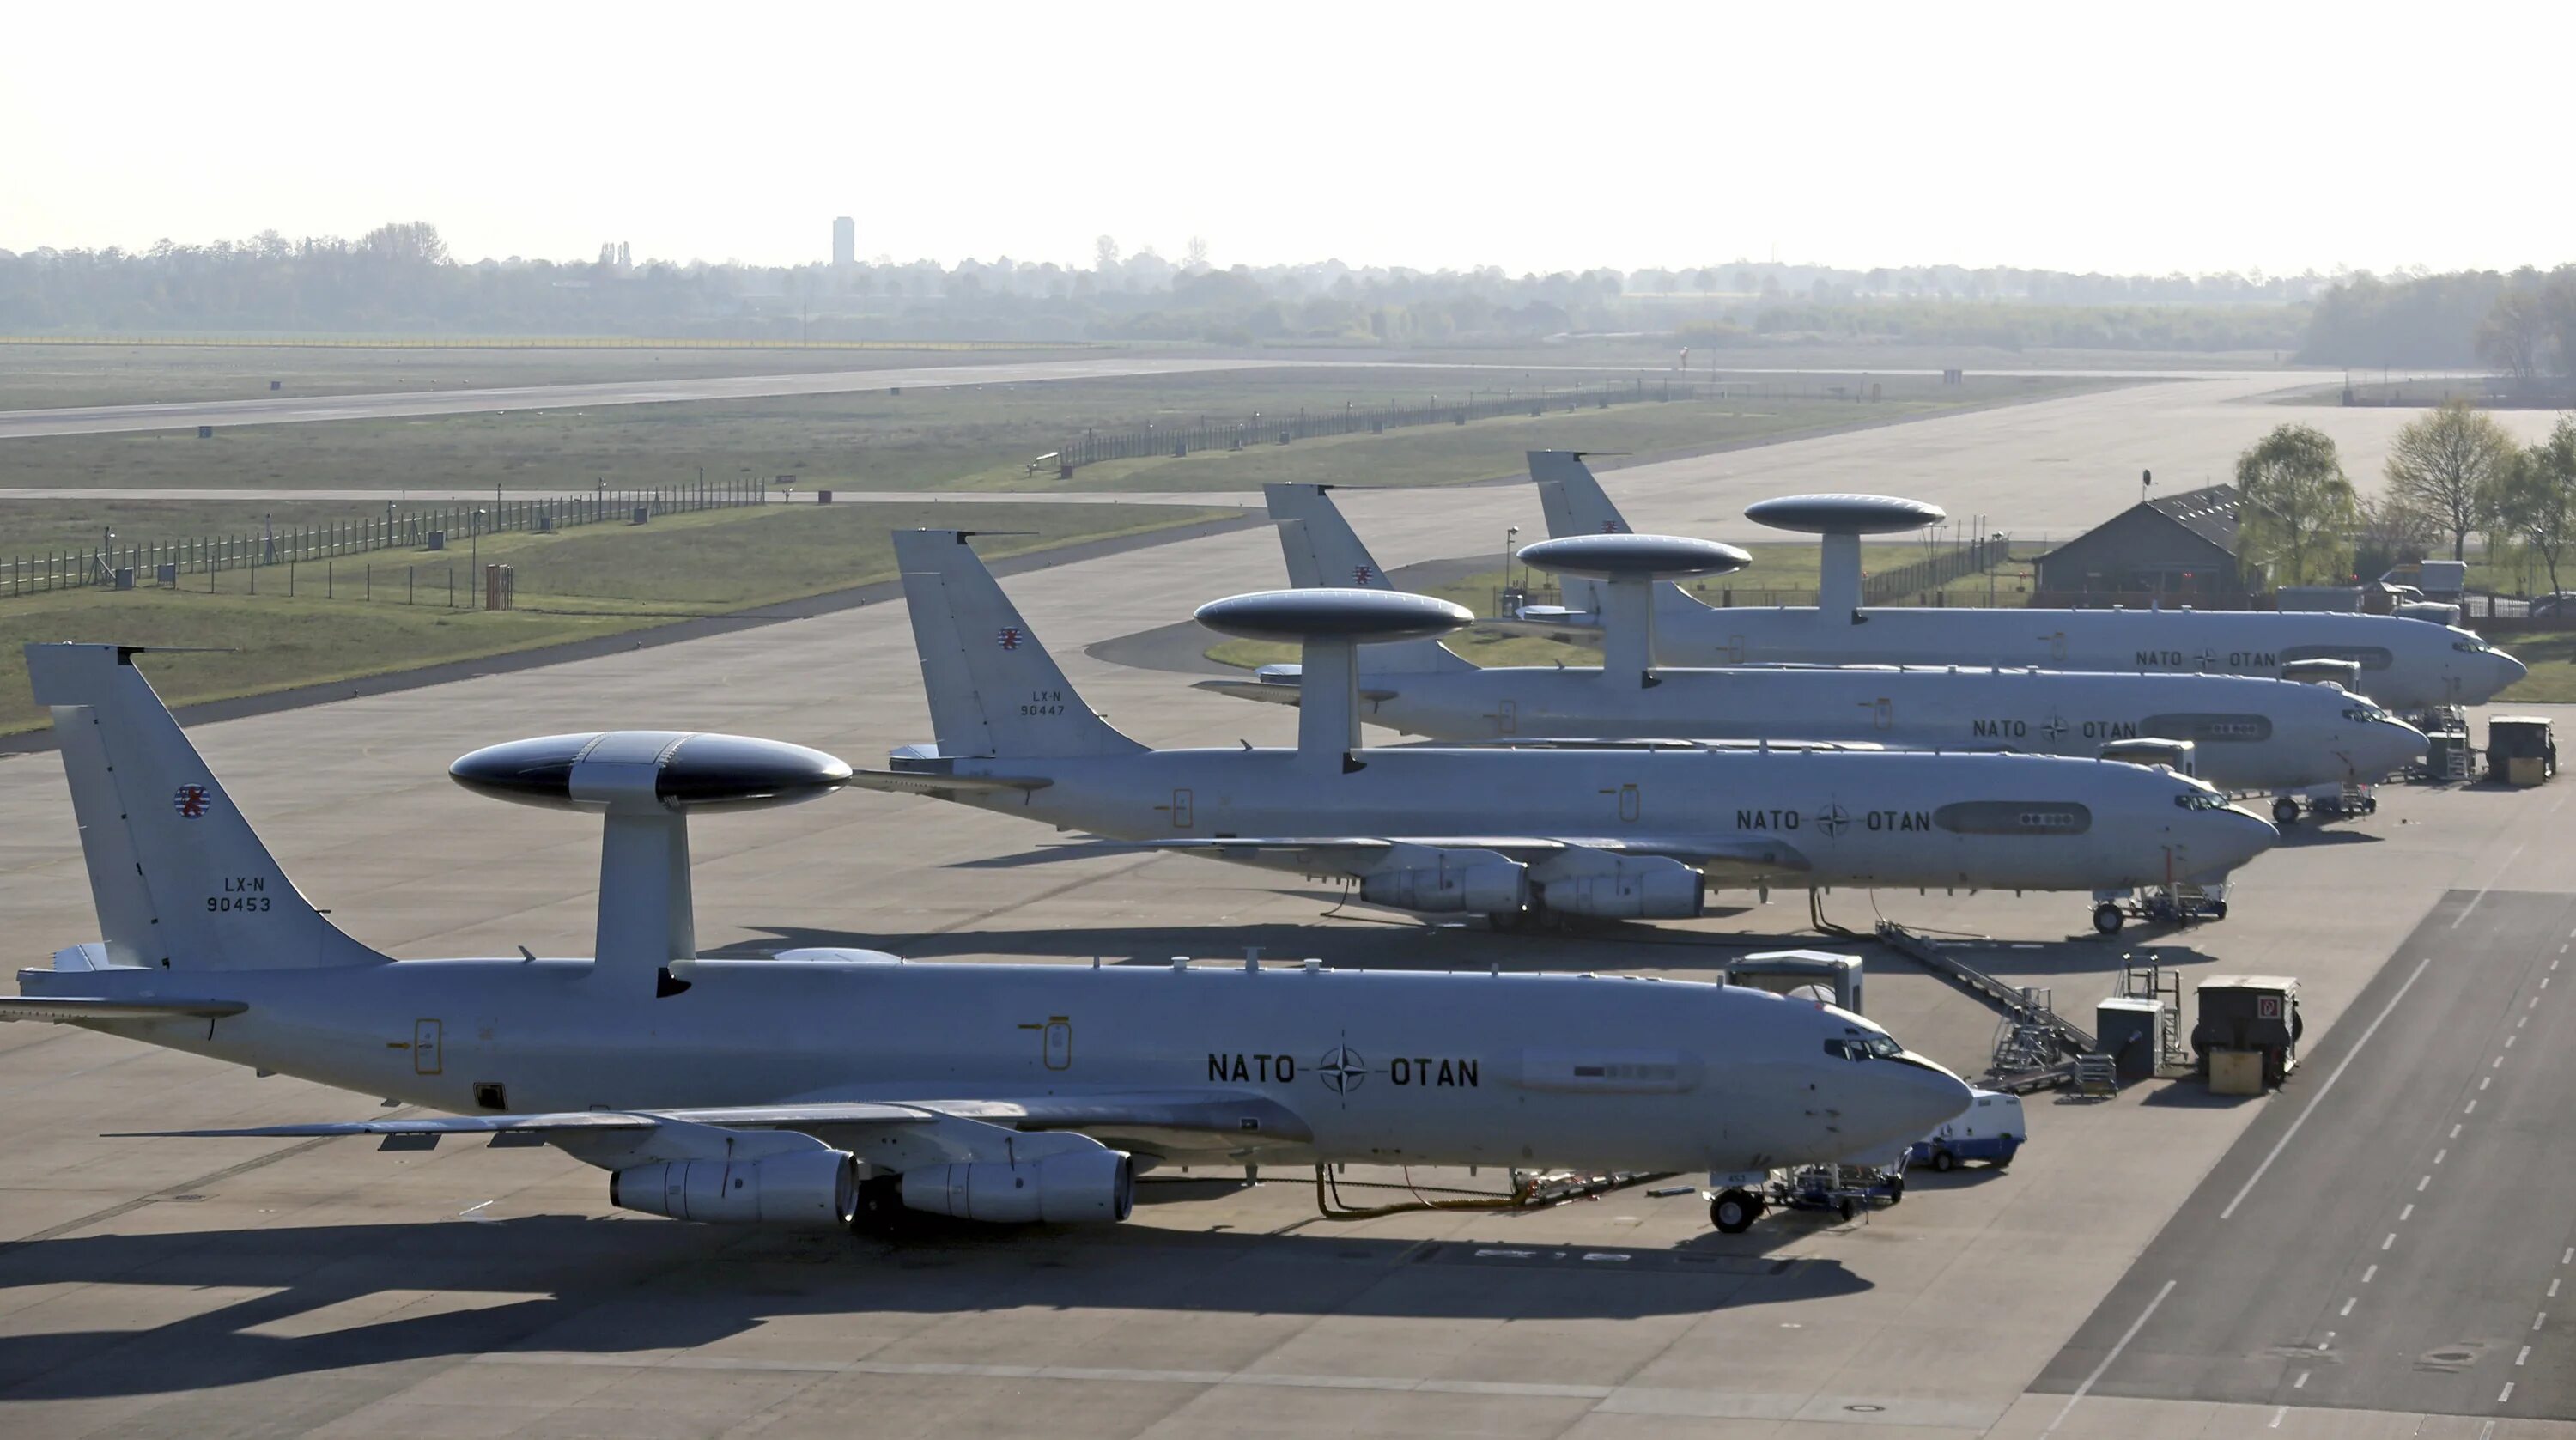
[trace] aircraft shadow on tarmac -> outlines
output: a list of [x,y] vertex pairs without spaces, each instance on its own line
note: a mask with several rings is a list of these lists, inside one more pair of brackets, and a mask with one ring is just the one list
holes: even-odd
[[2358,844],[2383,843],[2386,837],[2369,831],[2308,825],[2298,825],[2282,829],[2277,844],[2279,848],[2310,848]]
[[[1621,1251],[1631,1263],[1604,1264],[1605,1247],[1436,1242],[1325,1233],[1262,1235],[1143,1228],[932,1230],[892,1240],[543,1215],[483,1224],[366,1225],[90,1236],[27,1243],[0,1257],[0,1293],[19,1286],[148,1284],[250,1291],[235,1302],[150,1329],[28,1332],[29,1311],[0,1343],[0,1402],[174,1393],[333,1370],[517,1350],[612,1355],[705,1347],[792,1317],[877,1314],[932,1317],[997,1310],[1206,1312],[1474,1320],[1630,1319],[1857,1294],[1869,1285],[1835,1261],[1773,1259],[1743,1249],[1753,1237],[1706,1236],[1680,1248]],[[369,1316],[371,1297],[397,1292],[521,1297],[461,1310],[402,1304],[388,1318],[345,1323],[329,1306]],[[880,1332],[862,1327],[853,1348],[873,1351]]]

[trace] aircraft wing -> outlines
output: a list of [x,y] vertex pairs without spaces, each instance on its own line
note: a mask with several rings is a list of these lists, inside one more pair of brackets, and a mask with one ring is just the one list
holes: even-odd
[[51,1023],[219,1018],[240,1014],[249,1008],[245,1002],[230,1000],[151,999],[137,1000],[108,998],[0,996],[0,1022],[21,1021]]
[[220,1129],[122,1132],[111,1138],[308,1138],[380,1136],[393,1148],[429,1148],[448,1135],[490,1135],[494,1144],[554,1144],[592,1163],[610,1167],[652,1159],[706,1158],[765,1152],[781,1141],[801,1145],[826,1142],[894,1163],[973,1158],[1006,1152],[1006,1135],[1071,1131],[1147,1155],[1190,1153],[1236,1157],[1311,1140],[1311,1128],[1289,1107],[1255,1093],[1204,1089],[959,1099],[825,1101],[759,1106],[583,1111],[501,1115],[417,1116]]
[[1734,880],[1803,873],[1813,866],[1795,847],[1775,839],[1713,840],[1705,837],[1469,836],[1385,836],[1187,838],[1144,842],[1158,848],[1315,875],[1365,876],[1384,864],[1400,846],[1427,851],[1466,850],[1494,852],[1526,864],[1568,851],[1591,850],[1614,854],[1669,857],[1700,868],[1716,880]]
[[958,793],[1015,791],[1026,792],[1047,788],[1055,782],[1048,778],[959,775],[931,772],[857,770],[848,783],[856,787],[884,792],[944,798]]

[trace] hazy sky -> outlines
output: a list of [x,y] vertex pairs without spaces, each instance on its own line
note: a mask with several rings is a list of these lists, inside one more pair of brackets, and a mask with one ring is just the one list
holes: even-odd
[[1311,260],[1523,270],[1701,264],[1752,256],[1859,265],[1946,262],[2128,272],[2545,265],[2576,259],[2576,115],[2566,79],[2576,6],[1978,5],[1212,4],[334,4],[38,5],[9,5],[0,56],[0,249],[144,244],[279,232],[356,234],[389,218],[437,222],[457,256],[592,257],[603,240],[629,240],[637,258],[823,259],[833,215],[856,216],[861,256],[1089,261],[1098,233],[1174,256],[1203,234],[1217,263]]

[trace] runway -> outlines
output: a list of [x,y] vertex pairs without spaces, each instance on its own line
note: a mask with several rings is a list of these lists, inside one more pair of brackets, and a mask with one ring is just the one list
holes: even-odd
[[2553,1200],[2576,1185],[2576,1148],[2566,1144],[2564,1105],[2576,1088],[2576,1022],[2567,1015],[2576,901],[2566,894],[2452,893],[2414,930],[2354,1008],[2365,1026],[2346,1024],[2305,1060],[2294,1085],[2271,1102],[2033,1388],[2066,1393],[2091,1375],[2096,1395],[2537,1417],[2576,1415],[2576,1216]]
[[[1815,1437],[2420,1436],[2576,1437],[2564,1388],[2451,1392],[2416,1375],[2247,1399],[2135,1397],[2126,1355],[2072,1408],[2060,1358],[2138,1320],[2125,1286],[2210,1177],[2275,1139],[2391,997],[2401,1001],[2328,1099],[2357,1113],[2380,1098],[2376,1055],[2435,1091],[2506,1055],[2451,1166],[2487,1167],[2526,1198],[2476,1197],[2517,1248],[2489,1263],[2457,1249],[2471,1221],[2397,1211],[2432,1157],[2395,1129],[2381,1190],[2340,1199],[2274,1248],[2287,1273],[2333,1275],[2389,1230],[2423,1323],[2364,1317],[2392,1347],[2527,1324],[2548,1298],[2537,1257],[2571,1139],[2546,998],[2512,1047],[2454,996],[2497,997],[2545,924],[2576,928],[2559,834],[2576,781],[2532,791],[2391,787],[2376,817],[2300,834],[2246,870],[2224,923],[2095,940],[2080,896],[1834,894],[1830,915],[2008,938],[1990,968],[2083,1014],[2130,957],[2185,973],[2290,971],[2303,977],[2312,1065],[2285,1092],[2253,1105],[2194,1104],[2194,1085],[2141,1085],[2106,1103],[2033,1102],[2033,1141],[2010,1169],[1921,1176],[1903,1204],[1852,1223],[1792,1216],[1723,1238],[1696,1197],[1628,1193],[1545,1212],[1319,1221],[1301,1175],[1159,1187],[1123,1228],[934,1235],[896,1245],[694,1228],[610,1211],[598,1174],[545,1150],[103,1138],[106,1131],[364,1117],[375,1102],[64,1029],[0,1027],[0,1421],[10,1435],[826,1435],[900,1430],[1092,1440],[1234,1434]],[[625,725],[727,730],[815,744],[862,764],[929,735],[904,607],[891,602],[661,647],[202,725],[190,732],[301,887],[361,939],[401,955],[588,953],[597,823],[475,799],[441,773],[465,749],[518,736]],[[693,829],[701,946],[721,954],[858,943],[925,959],[1321,956],[1338,965],[1583,970],[1703,977],[1738,948],[1812,943],[1802,897],[1727,896],[1707,920],[1578,936],[1506,936],[1332,908],[1327,891],[1194,858],[1100,851],[1005,815],[856,791],[794,810],[708,818]],[[2221,381],[2152,386],[1610,475],[1642,525],[1719,524],[1783,476],[1903,491],[1833,453],[1899,458],[1898,437],[1924,435],[1916,479],[1950,505],[2100,518],[2120,495],[2055,496],[2024,472],[2092,423],[2105,441],[2218,451],[2275,421]],[[1276,543],[1259,529],[1025,570],[1004,583],[1089,703],[1150,744],[1285,743],[1295,712],[1188,691],[1184,677],[1114,664],[1087,649],[1171,624],[1203,599],[1280,582]],[[95,929],[58,765],[32,754],[0,759],[0,900],[27,964]],[[1349,496],[1363,533],[1390,564],[1473,555],[1537,520],[1528,489]],[[1910,1045],[1959,1070],[1982,1069],[1995,1017],[1942,982],[1868,946],[1870,1012]],[[2297,1200],[2343,1176],[2352,1120],[2336,1107],[2308,1122],[2254,1193]],[[2404,964],[2436,956],[2424,981],[2395,997],[2390,942]],[[2552,1317],[2525,1369],[2569,1360]],[[2480,1353],[2477,1381],[2513,1367],[2502,1349]],[[2126,397],[2175,396],[2164,424]],[[2255,1329],[2288,1342],[2288,1311]]]
[[382,419],[480,412],[735,399],[1139,376],[1258,368],[1274,362],[1252,359],[1125,356],[1117,357],[706,378],[685,378],[407,392],[0,411],[0,438],[119,433],[193,427],[307,423],[346,419]]

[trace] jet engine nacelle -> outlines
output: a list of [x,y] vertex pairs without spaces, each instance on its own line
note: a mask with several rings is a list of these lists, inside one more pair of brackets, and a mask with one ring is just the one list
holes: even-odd
[[1124,1221],[1133,1209],[1133,1160],[1125,1151],[1089,1149],[1048,1155],[1016,1163],[995,1161],[924,1165],[903,1171],[900,1177],[900,1200],[908,1208],[980,1222],[1007,1223],[1083,1223]]
[[848,1224],[856,1208],[857,1184],[853,1154],[841,1150],[813,1149],[744,1160],[686,1160],[646,1164],[611,1173],[610,1196],[612,1206],[684,1220],[714,1223],[757,1223],[826,1228]]
[[1538,888],[1543,907],[1559,914],[1612,919],[1673,919],[1698,917],[1704,909],[1704,881],[1699,872],[1677,860],[1661,856],[1604,856],[1607,865],[1596,862],[1573,874],[1542,879]]
[[1475,914],[1511,914],[1525,909],[1529,898],[1528,867],[1490,850],[1450,850],[1408,845],[1399,847],[1386,864],[1360,879],[1361,898],[1369,903],[1419,912],[1459,912]]

